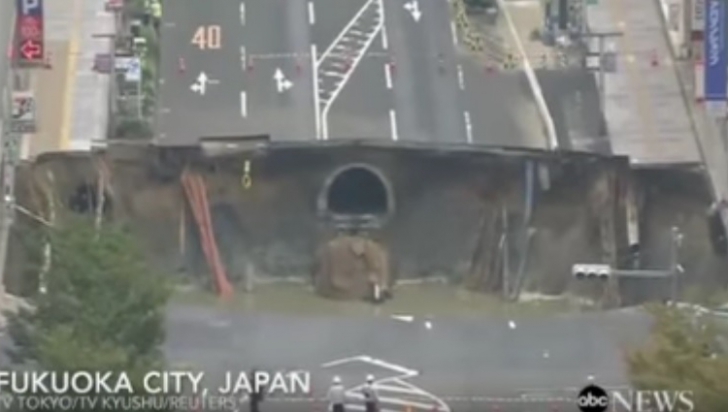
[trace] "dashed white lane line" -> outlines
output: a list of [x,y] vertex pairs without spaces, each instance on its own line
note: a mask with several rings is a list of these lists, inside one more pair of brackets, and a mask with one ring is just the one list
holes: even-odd
[[464,119],[466,130],[467,141],[468,143],[472,143],[473,142],[472,129],[472,125],[471,121],[470,114],[467,110],[464,113]]
[[242,26],[244,26],[246,22],[246,10],[245,3],[241,1],[239,10],[240,14],[240,22]]
[[241,116],[245,118],[246,116],[247,118],[247,95],[246,91],[241,91],[240,96],[240,108]]
[[388,39],[386,25],[384,25],[381,32],[381,36],[382,48],[385,50],[389,49],[388,48]]
[[464,76],[463,69],[461,65],[458,65],[457,67],[457,71],[459,88],[462,90],[464,90],[465,86],[464,81]]
[[456,26],[454,21],[450,23],[451,29],[452,40],[454,45],[457,46],[458,44],[458,38]]
[[397,126],[396,111],[392,108],[389,113],[390,120],[391,136],[392,140],[394,141],[398,141],[398,133]]
[[315,24],[315,16],[314,3],[311,1],[309,1],[308,4],[308,16],[310,26]]
[[392,89],[392,82],[391,65],[388,63],[384,65],[385,73],[385,77],[386,85],[387,89]]
[[243,71],[247,71],[248,70],[247,59],[247,54],[245,46],[241,46],[240,48],[241,62],[241,66]]

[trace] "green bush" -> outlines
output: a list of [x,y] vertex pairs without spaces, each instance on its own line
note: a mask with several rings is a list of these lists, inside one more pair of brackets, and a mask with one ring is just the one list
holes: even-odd
[[659,390],[691,390],[695,393],[696,411],[705,412],[728,412],[728,356],[725,345],[727,334],[725,320],[714,321],[708,316],[697,316],[686,311],[664,306],[656,306],[649,309],[655,318],[652,336],[647,344],[627,356],[627,365],[631,381],[638,389]]
[[10,315],[8,331],[14,345],[8,352],[13,362],[19,366],[31,365],[42,370],[63,372],[72,371],[127,372],[134,383],[138,377],[146,371],[162,368],[165,364],[161,348],[165,337],[164,324],[166,304],[170,290],[165,279],[152,272],[146,265],[137,241],[122,228],[107,224],[96,231],[92,217],[74,219],[65,226],[44,230],[44,236],[51,244],[52,256],[51,265],[47,275],[46,292],[31,299],[33,310],[25,309],[18,314]]

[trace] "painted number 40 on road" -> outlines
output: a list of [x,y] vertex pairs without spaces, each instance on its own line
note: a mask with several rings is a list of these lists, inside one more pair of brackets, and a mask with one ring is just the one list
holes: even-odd
[[199,26],[192,37],[191,43],[196,46],[201,50],[216,50],[221,48],[222,39],[221,38],[221,27],[218,25],[212,25],[208,26]]

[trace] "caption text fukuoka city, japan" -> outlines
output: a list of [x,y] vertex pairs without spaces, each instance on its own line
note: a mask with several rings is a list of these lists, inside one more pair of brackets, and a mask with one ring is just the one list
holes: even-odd
[[181,411],[219,411],[240,409],[250,394],[256,393],[268,395],[274,394],[286,396],[305,396],[311,392],[311,373],[304,371],[256,371],[252,372],[231,371],[212,374],[198,371],[165,371],[149,371],[135,382],[130,374],[123,372],[89,372],[85,371],[63,372],[17,371],[0,371],[0,410],[22,410],[26,411],[41,410],[69,411],[88,410],[129,411],[144,411],[152,409],[161,409]]

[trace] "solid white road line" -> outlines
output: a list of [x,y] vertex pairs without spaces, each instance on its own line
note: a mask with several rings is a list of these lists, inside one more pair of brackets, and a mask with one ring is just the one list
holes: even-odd
[[395,110],[391,109],[389,113],[390,120],[391,136],[393,141],[397,141],[398,139],[398,134],[397,125],[396,114]]
[[468,144],[473,142],[472,135],[472,125],[469,111],[465,111],[464,114],[464,119],[466,130],[467,140]]
[[246,91],[241,91],[240,96],[240,108],[241,116],[243,117],[247,117],[247,95]]
[[458,44],[458,38],[457,31],[456,27],[455,22],[451,22],[450,27],[451,25],[451,33],[453,41],[453,43],[456,47]]
[[246,10],[245,3],[241,1],[239,10],[240,12],[240,19],[241,25],[243,25],[244,27],[246,20]]
[[311,44],[310,48],[311,56],[312,72],[313,80],[312,78],[313,86],[314,111],[315,119],[315,127],[316,139],[319,140],[322,138],[321,131],[321,121],[319,88],[319,84],[317,62],[317,49],[315,44]]
[[465,87],[464,82],[464,78],[463,69],[461,65],[458,65],[457,68],[458,80],[459,88],[463,91]]
[[309,23],[310,25],[314,25],[315,23],[315,16],[314,3],[311,1],[309,1],[308,4],[308,13]]
[[384,65],[385,73],[385,77],[386,85],[387,89],[392,89],[392,80],[391,67],[389,63],[388,63]]

